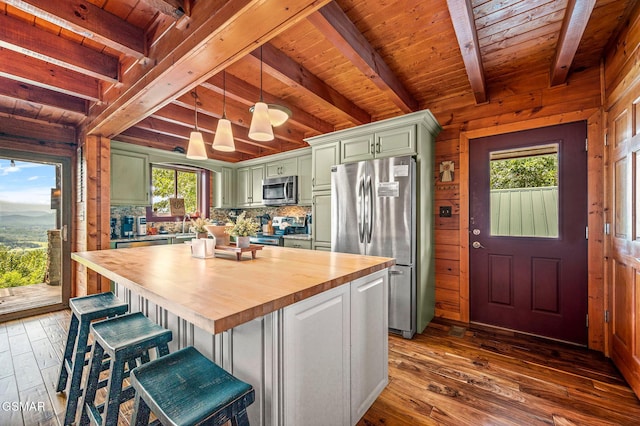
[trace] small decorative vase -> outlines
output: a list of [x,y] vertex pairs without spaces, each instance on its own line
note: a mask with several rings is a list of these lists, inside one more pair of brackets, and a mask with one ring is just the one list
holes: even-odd
[[250,246],[250,237],[248,236],[240,236],[236,237],[236,246],[239,248],[246,248]]
[[208,233],[206,232],[198,232],[197,234],[197,238],[200,239],[206,239],[208,237]]

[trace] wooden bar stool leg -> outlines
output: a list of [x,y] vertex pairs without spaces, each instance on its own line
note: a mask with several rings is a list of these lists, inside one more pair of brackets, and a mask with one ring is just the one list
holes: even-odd
[[115,357],[116,358],[112,363],[111,368],[111,372],[107,389],[107,400],[105,404],[103,416],[105,425],[117,424],[122,390],[122,385],[124,377],[125,361],[122,357]]
[[236,417],[231,418],[231,422],[232,426],[250,426],[247,414],[246,409],[242,409],[237,415]]
[[71,363],[75,345],[77,339],[78,331],[79,320],[76,316],[72,314],[69,328],[67,338],[66,344],[60,371],[59,378],[56,389],[56,392],[62,392],[66,387],[67,382],[68,378],[68,371],[65,367],[66,362]]
[[98,343],[94,343],[91,354],[90,368],[83,387],[84,389],[84,395],[82,412],[80,422],[81,425],[87,425],[90,423],[87,411],[89,409],[87,406],[86,401],[94,401],[97,393],[100,372],[102,368],[102,360],[104,356],[104,350]]
[[73,366],[71,376],[71,381],[67,398],[67,403],[65,415],[65,425],[74,423],[78,402],[81,396],[81,387],[82,373],[85,363],[90,324],[86,322],[81,322],[77,335],[77,339],[73,355]]
[[148,426],[150,414],[150,409],[146,402],[142,399],[138,393],[136,393],[134,405],[133,409],[133,413],[130,426]]

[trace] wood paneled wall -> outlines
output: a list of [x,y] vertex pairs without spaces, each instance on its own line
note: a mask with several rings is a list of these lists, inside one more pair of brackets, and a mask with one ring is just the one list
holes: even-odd
[[[436,172],[443,161],[454,161],[456,171],[453,182],[441,182],[438,175],[434,176],[436,228],[436,316],[465,322],[469,322],[468,215],[468,162],[474,160],[468,158],[468,145],[474,138],[582,120],[589,121],[589,225],[590,229],[589,252],[589,311],[595,321],[590,325],[589,346],[597,350],[604,350],[604,287],[602,258],[604,239],[602,230],[603,202],[603,151],[601,73],[600,68],[593,68],[571,74],[567,83],[556,87],[549,87],[549,72],[530,75],[528,70],[521,70],[522,77],[516,86],[500,86],[490,91],[488,103],[475,105],[471,96],[445,99],[428,106],[444,128],[436,141]],[[440,218],[438,214],[440,206],[453,206],[453,215],[449,218]]]

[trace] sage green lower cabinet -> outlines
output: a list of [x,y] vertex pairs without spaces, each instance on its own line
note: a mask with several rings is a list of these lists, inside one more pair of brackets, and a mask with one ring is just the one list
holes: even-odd
[[112,149],[111,152],[110,199],[111,205],[146,206],[151,206],[150,187],[150,171],[148,155],[140,153],[123,151]]
[[328,191],[324,191],[315,193],[314,192],[312,206],[312,222],[313,248],[316,250],[331,249],[331,193]]
[[303,300],[215,335],[197,326],[136,292],[114,283],[113,290],[117,297],[128,304],[131,312],[139,311],[156,323],[172,331],[174,338],[169,344],[170,352],[192,345],[210,359],[241,380],[251,384],[255,390],[255,402],[246,409],[251,426],[276,426],[355,425],[388,383],[388,269],[384,269]]
[[312,240],[289,239],[287,239],[286,237],[284,240],[284,247],[293,248],[308,249],[312,249]]
[[388,383],[388,270],[385,269],[284,308],[283,355],[284,425],[322,426],[327,425],[355,425],[370,407]]

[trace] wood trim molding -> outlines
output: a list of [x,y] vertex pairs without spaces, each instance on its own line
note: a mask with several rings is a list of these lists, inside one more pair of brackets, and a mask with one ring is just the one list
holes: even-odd
[[604,265],[600,265],[604,250],[604,235],[603,231],[604,211],[604,143],[603,112],[599,107],[589,109],[496,126],[471,130],[460,133],[459,141],[460,153],[460,213],[459,217],[460,243],[460,321],[470,323],[469,295],[470,291],[469,248],[468,239],[469,229],[469,144],[472,139],[578,121],[587,121],[590,151],[588,157],[588,189],[589,193],[588,204],[589,210],[588,225],[590,229],[588,247],[589,270],[588,287],[588,310],[590,317],[588,344],[590,349],[605,351],[606,332],[603,319],[605,304],[604,273]]

